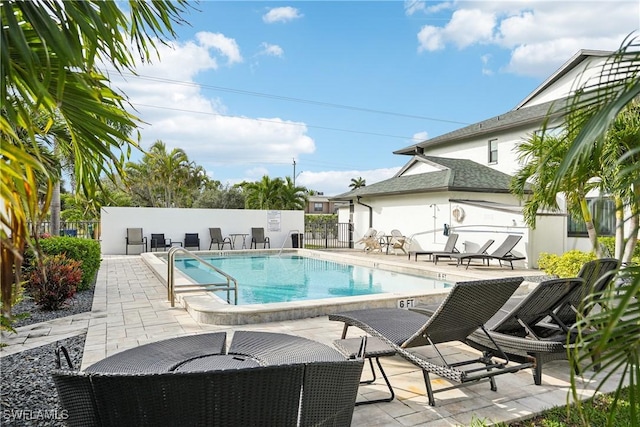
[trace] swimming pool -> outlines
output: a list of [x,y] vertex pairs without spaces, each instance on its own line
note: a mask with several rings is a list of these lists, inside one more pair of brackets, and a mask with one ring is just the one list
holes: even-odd
[[[216,255],[200,256],[206,261],[235,278],[238,282],[238,305],[278,303],[342,297],[362,296],[401,291],[406,292],[419,292],[450,287],[450,283],[423,275],[415,275],[303,256],[296,254],[272,254],[246,255],[229,254],[224,256]],[[225,282],[223,276],[194,259],[176,258],[175,263],[176,268],[198,283],[204,284]],[[216,292],[222,299],[226,298],[226,292]]]
[[[412,304],[433,304],[442,301],[450,288],[433,286],[428,284],[415,286],[410,289],[404,289],[400,284],[411,281],[409,277],[398,274],[436,278],[449,283],[473,278],[464,270],[458,270],[445,274],[431,263],[408,262],[405,257],[368,255],[359,251],[322,251],[298,248],[281,250],[274,249],[219,251],[201,251],[196,254],[202,258],[213,257],[243,256],[249,259],[263,255],[298,255],[314,259],[309,264],[329,261],[372,269],[372,287],[376,288],[375,279],[383,270],[393,278],[391,285],[380,286],[380,292],[373,294],[342,295],[335,289],[329,292],[333,296],[317,298],[308,294],[311,299],[280,302],[235,305],[226,303],[226,293],[220,296],[205,290],[193,279],[176,268],[174,280],[176,307],[181,306],[199,323],[221,325],[242,325],[317,317],[348,310],[382,307],[408,307]],[[141,255],[153,274],[166,285],[168,272],[167,254],[154,252]],[[295,274],[287,270],[286,278],[289,288]],[[370,274],[364,273],[368,287]],[[337,271],[331,271],[326,274],[337,275]],[[358,286],[358,291],[367,286]],[[185,257],[177,256],[175,261]]]

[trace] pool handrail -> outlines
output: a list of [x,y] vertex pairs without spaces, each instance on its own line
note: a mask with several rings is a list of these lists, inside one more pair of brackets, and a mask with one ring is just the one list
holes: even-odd
[[[175,258],[176,252],[182,252],[192,257],[204,265],[212,269],[227,279],[227,287],[217,287],[221,284],[198,284],[198,286],[206,287],[207,286],[216,286],[216,290],[227,290],[227,303],[230,303],[230,291],[234,291],[234,305],[237,305],[238,297],[238,287],[236,279],[200,257],[183,247],[176,246],[171,248],[168,252],[168,258],[167,262],[168,268],[167,276],[168,298],[172,307],[175,306],[174,281]],[[233,286],[231,286],[231,282],[233,282]]]
[[285,237],[285,238],[280,249],[278,253],[278,256],[281,255],[281,254],[288,239],[286,239],[292,235],[292,234],[297,233],[295,234],[300,234],[300,231],[297,229],[292,229],[288,231],[287,237]]

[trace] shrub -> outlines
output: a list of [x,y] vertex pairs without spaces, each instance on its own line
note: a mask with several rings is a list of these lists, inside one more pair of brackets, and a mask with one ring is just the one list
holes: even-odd
[[89,289],[93,283],[100,266],[101,259],[100,256],[100,246],[98,241],[71,237],[59,237],[56,236],[40,240],[43,255],[52,255],[65,254],[67,258],[72,260],[81,261],[82,277],[82,282],[78,287],[78,291]]
[[[614,256],[615,252],[615,237],[606,236],[608,237],[599,237],[598,239],[599,243],[603,245],[607,250],[609,252],[608,256]],[[632,261],[636,263],[640,263],[640,240],[636,244],[632,257]]]
[[26,288],[34,300],[36,304],[45,310],[58,310],[64,302],[75,294],[77,288],[82,280],[82,273],[81,266],[82,262],[67,258],[64,254],[45,256],[42,265],[44,272],[36,267],[31,273]]
[[547,274],[557,276],[561,278],[572,277],[576,277],[581,267],[587,262],[596,259],[594,252],[584,252],[576,250],[571,250],[560,256],[555,254],[541,253],[538,262],[538,267]]

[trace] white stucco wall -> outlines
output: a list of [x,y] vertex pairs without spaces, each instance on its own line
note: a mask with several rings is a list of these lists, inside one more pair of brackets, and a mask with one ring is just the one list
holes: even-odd
[[[207,250],[210,244],[209,227],[220,227],[223,237],[233,233],[241,233],[250,234],[252,227],[264,227],[265,235],[269,237],[272,248],[291,247],[290,231],[304,232],[304,211],[278,211],[231,209],[189,209],[167,208],[113,207],[104,207],[101,216],[101,242],[102,254],[125,254],[126,228],[141,228],[149,243],[151,233],[164,233],[167,239],[183,242],[185,233],[199,233],[201,250]],[[129,254],[139,253],[140,249],[135,247],[129,247]],[[236,241],[237,247],[241,245],[240,236]],[[249,247],[250,235],[247,239],[247,247]]]
[[[429,249],[438,250],[443,248],[448,238],[443,232],[444,223],[448,225],[454,233],[459,234],[457,249],[461,251],[474,251],[489,239],[495,240],[494,246],[489,251],[498,247],[509,233],[522,235],[522,239],[514,249],[514,252],[525,255],[528,259],[519,265],[533,268],[537,268],[537,261],[540,251],[563,253],[564,241],[556,237],[566,229],[566,220],[564,216],[549,216],[541,220],[541,227],[531,231],[525,224],[521,213],[494,209],[449,201],[464,199],[477,199],[479,194],[463,193],[446,193],[442,192],[364,199],[360,200],[373,208],[373,229],[387,233],[394,229],[398,229],[406,236],[411,237],[411,250]],[[369,229],[369,208],[360,204],[355,204],[353,218],[355,242]],[[483,194],[483,199],[501,204],[516,205],[517,203],[513,196],[506,194]],[[349,208],[339,209],[339,220],[346,223],[349,219]],[[456,208],[461,208],[465,217],[458,223],[451,213]],[[361,244],[355,247],[362,248]]]

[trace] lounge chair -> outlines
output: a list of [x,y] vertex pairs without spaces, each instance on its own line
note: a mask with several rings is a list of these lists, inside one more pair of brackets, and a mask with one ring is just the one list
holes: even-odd
[[[491,254],[483,253],[466,253],[452,254],[449,258],[457,260],[457,265],[461,264],[467,259],[467,270],[471,261],[475,259],[482,260],[484,266],[484,262],[486,259],[487,265],[491,259],[498,260],[501,267],[503,262],[508,262],[513,270],[513,261],[523,260],[527,257],[514,255],[511,251],[521,239],[523,237],[519,235],[508,235],[504,242],[493,252]],[[435,261],[437,264],[438,257],[436,257]]]
[[172,243],[171,239],[167,239],[164,234],[151,234],[151,251],[156,251],[159,249],[164,250],[172,247]]
[[228,244],[231,249],[233,249],[233,244],[231,238],[228,236],[223,238],[222,233],[220,228],[209,228],[210,236],[211,240],[209,248],[210,251],[214,243],[217,245],[218,250],[224,249],[224,245]]
[[416,262],[418,255],[429,255],[429,259],[431,260],[434,253],[444,254],[449,253],[453,254],[460,252],[456,249],[456,245],[459,235],[455,233],[451,233],[448,237],[447,241],[443,250],[439,251],[439,250],[412,251],[409,252],[408,256],[410,261],[412,254],[414,258]]
[[[510,364],[507,357],[503,354],[503,361],[496,361],[489,357],[484,356],[475,359],[450,363],[445,360],[444,356],[437,348],[436,344],[455,341],[464,342],[468,336],[479,328],[484,329],[484,325],[503,305],[522,283],[523,277],[506,278],[457,283],[450,291],[445,299],[432,316],[427,316],[413,311],[391,308],[381,308],[360,310],[328,315],[329,319],[344,322],[342,338],[346,338],[347,330],[350,326],[355,326],[391,345],[399,355],[422,369],[429,403],[435,405],[434,393],[428,373],[433,373],[458,384],[434,392],[438,392],[486,380],[490,382],[492,390],[496,390],[494,376],[508,372],[513,372],[533,366],[530,361],[518,365]],[[427,359],[425,355],[415,352],[409,352],[409,348],[417,347],[431,345],[440,363]]]
[[[442,258],[447,258],[449,259],[457,257],[458,255],[462,255],[465,253],[461,253],[441,252],[434,252],[432,255],[435,264],[437,264],[438,260]],[[487,254],[487,249],[496,241],[492,239],[488,239],[477,251],[473,252],[474,254],[478,253],[483,254]],[[484,259],[483,262],[484,265]],[[459,264],[459,259],[458,262]]]
[[127,228],[127,231],[125,239],[126,241],[126,249],[125,251],[128,255],[128,246],[139,246],[143,247],[145,252],[147,251],[147,238],[143,234],[143,228]]
[[[596,301],[589,301],[590,297],[596,296],[610,284],[620,264],[618,260],[611,258],[603,258],[585,263],[579,272],[577,278],[549,280],[541,283],[518,303],[515,297],[508,301],[502,311],[488,322],[490,330],[489,335],[507,354],[520,360],[535,359],[535,363],[533,375],[535,384],[540,386],[542,379],[542,367],[545,362],[553,360],[563,360],[567,358],[567,341],[571,342],[575,334],[575,325],[580,316],[585,316]],[[486,352],[496,351],[496,347],[480,333],[474,333],[467,340],[467,344]]]
[[251,243],[250,248],[257,248],[257,244],[263,244],[263,248],[270,247],[270,241],[269,237],[265,236],[264,232],[264,228],[251,228]]
[[184,247],[185,249],[189,247],[193,248],[197,247],[198,250],[200,250],[200,241],[198,233],[187,233],[185,234],[184,243]]

